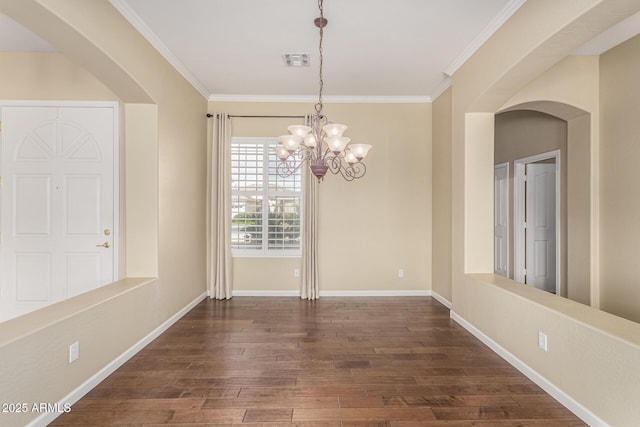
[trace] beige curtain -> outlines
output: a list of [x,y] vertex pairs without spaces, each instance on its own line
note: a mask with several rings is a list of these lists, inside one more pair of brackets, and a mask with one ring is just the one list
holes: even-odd
[[[302,281],[300,293],[302,299],[314,300],[319,298],[318,250],[318,239],[317,226],[318,222],[317,213],[317,180],[310,171],[308,167],[303,167],[303,180],[304,188],[303,195],[304,199],[303,204],[303,236],[302,241],[303,245],[302,252]],[[308,115],[306,119],[307,124],[311,121]]]
[[214,114],[209,121],[208,132],[209,130],[207,180],[207,283],[210,297],[218,299],[230,299],[232,295],[232,267],[231,244],[231,122],[228,114]]

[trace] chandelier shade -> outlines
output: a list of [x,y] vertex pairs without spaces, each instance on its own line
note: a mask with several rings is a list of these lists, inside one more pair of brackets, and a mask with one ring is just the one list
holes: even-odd
[[372,145],[368,144],[351,144],[349,147],[351,151],[355,157],[359,161],[365,158],[368,153],[368,152],[372,147]]
[[301,144],[303,140],[302,138],[296,135],[284,135],[279,137],[280,142],[284,147],[288,151],[291,153],[295,152]]
[[302,125],[292,125],[288,127],[289,132],[293,135],[300,136],[298,137],[305,138],[312,130],[312,128],[308,126]]
[[347,127],[346,125],[340,124],[328,124],[324,126],[323,125],[323,130],[328,137],[339,137],[343,135],[344,131],[346,131]]
[[318,0],[320,16],[314,20],[314,24],[319,30],[320,37],[319,46],[319,90],[318,101],[315,106],[315,112],[310,116],[307,125],[292,125],[288,127],[290,134],[279,137],[279,142],[274,149],[279,160],[277,167],[277,174],[283,177],[289,176],[297,171],[304,165],[308,165],[313,175],[321,182],[328,170],[335,174],[340,174],[345,180],[350,181],[360,178],[366,174],[366,167],[363,161],[372,147],[370,144],[350,144],[351,139],[342,135],[347,129],[346,125],[329,122],[326,116],[322,114],[323,105],[322,96],[324,83],[323,78],[323,40],[324,28],[328,23],[323,13],[323,0]]

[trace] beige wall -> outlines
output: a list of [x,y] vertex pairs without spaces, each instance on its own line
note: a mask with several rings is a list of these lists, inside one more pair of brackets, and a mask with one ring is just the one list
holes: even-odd
[[638,257],[640,253],[640,200],[636,188],[640,180],[640,145],[637,138],[640,133],[640,121],[637,116],[640,109],[640,89],[637,72],[640,67],[640,37],[636,37],[609,51],[601,56],[601,118],[600,175],[600,256],[601,309],[640,322],[640,272],[638,268]]
[[433,264],[432,285],[433,291],[450,302],[452,301],[451,280],[451,138],[452,90],[450,87],[433,102],[433,169],[432,174],[433,184],[433,207],[432,211],[433,219]]
[[592,152],[598,143],[597,137],[592,138],[592,114],[585,114],[568,121],[567,162],[567,181],[569,187],[567,191],[567,248],[567,298],[588,305],[597,306],[599,291],[599,280],[591,280],[592,270],[592,262],[597,262],[595,255],[597,242],[593,238],[595,228],[597,234],[597,227],[592,212],[595,208],[592,187]]
[[[349,136],[374,143],[368,175],[362,182],[347,184],[327,179],[320,198],[323,227],[344,232],[354,212],[369,214],[364,224],[348,230],[374,247],[364,249],[362,241],[348,241],[348,249],[365,250],[375,258],[348,262],[349,253],[322,246],[323,262],[336,262],[340,270],[364,263],[368,266],[386,256],[374,269],[393,285],[399,262],[410,261],[402,288],[431,289],[429,259],[451,265],[450,295],[455,313],[549,381],[589,414],[611,425],[634,425],[640,417],[640,395],[636,390],[640,375],[640,325],[487,273],[492,272],[493,113],[528,100],[553,100],[573,105],[591,113],[591,189],[598,189],[599,160],[607,173],[630,158],[602,152],[597,148],[599,104],[596,94],[594,110],[573,100],[593,94],[572,89],[577,77],[551,67],[582,42],[640,7],[636,0],[541,0],[527,3],[454,75],[451,97],[451,127],[437,123],[434,129],[438,158],[447,157],[446,139],[451,138],[451,167],[429,168],[422,159],[431,157],[431,106],[330,105],[325,112],[333,119],[350,124]],[[46,312],[49,323],[43,323],[44,316],[26,317],[0,326],[0,401],[56,402],[204,291],[204,262],[205,122],[206,103],[104,0],[88,2],[81,0],[0,0],[0,9],[46,37],[65,51],[65,55],[92,73],[125,103],[156,103],[157,137],[157,206],[153,200],[135,209],[148,211],[147,218],[158,223],[157,242],[147,246],[158,252],[159,278],[148,282],[124,281]],[[431,179],[434,183],[451,182],[451,222],[431,212]],[[422,215],[419,235],[426,240],[413,240],[416,224],[396,224],[399,208],[378,203],[409,205]],[[602,250],[612,245],[611,262],[620,249],[637,249],[613,230],[618,241],[605,241],[599,251],[605,272],[616,270]],[[621,113],[630,132],[614,130],[603,110],[603,135],[616,139],[636,134],[631,111]],[[290,106],[224,105],[228,112],[277,114]],[[622,178],[637,179],[630,166],[602,181],[602,196]],[[555,86],[525,87],[548,70],[564,80]],[[81,359],[70,366],[66,361],[67,346],[77,339],[81,344]],[[625,88],[618,88],[616,98],[603,98],[602,108],[623,105]],[[138,158],[138,176],[126,176],[127,181],[144,182],[148,164]],[[437,237],[430,254],[431,224],[434,229],[451,229],[451,238]],[[549,352],[540,352],[536,346],[538,330],[548,334]],[[603,230],[610,226],[617,211],[603,207]],[[598,199],[589,201],[591,226],[598,223]],[[23,425],[31,417],[2,418],[3,423]],[[330,278],[331,286],[344,288],[344,273]],[[155,120],[139,110],[136,115],[145,127]],[[371,199],[349,198],[352,185]],[[415,242],[415,253],[404,252],[404,239]],[[446,118],[448,99],[434,108]],[[388,220],[386,230],[373,234],[372,227]],[[386,117],[386,122],[368,120],[367,113]],[[360,281],[373,275],[364,268],[356,277]],[[451,242],[450,256],[436,244]],[[298,105],[292,113],[307,112],[311,106]],[[136,253],[127,253],[127,263],[137,263]],[[613,57],[602,62],[603,71],[615,62]],[[16,89],[16,98],[30,92],[25,87]],[[589,236],[592,248],[599,238],[597,232]],[[603,292],[603,305],[608,305],[610,296]],[[88,91],[105,93],[103,88],[91,87]],[[353,211],[345,211],[340,207],[348,203]],[[447,283],[440,294],[447,297]],[[442,193],[437,200],[448,200]]]
[[567,134],[567,123],[560,119],[540,112],[519,110],[502,113],[495,116],[495,131],[494,160],[495,164],[509,162],[512,168],[514,160],[559,149],[562,156],[566,156]]
[[[121,223],[125,230],[122,243],[127,252],[120,273],[158,277],[151,280],[127,279],[0,325],[0,401],[41,402],[55,403],[74,390],[187,305],[205,294],[205,204],[206,100],[168,64],[106,0],[88,2],[72,0],[40,1],[27,0],[19,2],[0,0],[0,10],[48,39],[65,55],[53,54],[33,55],[1,54],[0,99],[119,99],[122,103],[122,132],[121,187]],[[1,414],[1,425],[23,425],[38,414]],[[72,364],[68,364],[68,346],[75,341],[80,341],[80,359]]]
[[[474,275],[465,276],[465,291],[474,302],[465,318],[472,321],[473,325],[525,364],[525,369],[531,369],[573,399],[573,410],[577,407],[576,402],[591,416],[587,419],[590,426],[636,426],[640,415],[640,395],[638,391],[640,375],[640,354],[638,334],[638,325],[629,321],[527,286],[514,286],[513,282],[498,275]],[[538,331],[547,334],[548,351],[544,352],[537,347]]]
[[[431,289],[431,104],[326,104],[323,111],[331,121],[347,124],[349,128],[345,134],[355,142],[371,143],[373,147],[367,158],[367,175],[359,180],[347,182],[333,175],[328,175],[318,189],[320,240],[319,238],[320,291],[426,291]],[[234,291],[297,291],[300,285],[299,278],[294,277],[293,270],[300,267],[300,258],[286,259],[234,258]],[[313,111],[313,105],[296,103],[222,103],[210,102],[210,112],[227,112],[233,115],[301,115]],[[275,137],[287,133],[286,127],[296,119],[233,118],[232,122],[233,136]],[[398,269],[405,269],[405,278],[398,278]]]
[[[475,327],[477,332],[536,371],[560,393],[559,397],[594,424],[634,425],[639,418],[637,384],[640,362],[640,326],[592,308],[491,275],[493,263],[485,254],[494,252],[491,237],[493,225],[493,182],[485,176],[492,173],[493,156],[479,155],[479,146],[487,147],[486,141],[494,137],[489,115],[528,101],[556,101],[573,105],[594,115],[591,122],[590,137],[590,230],[597,224],[597,171],[597,160],[592,153],[597,152],[599,107],[597,90],[598,74],[566,74],[554,66],[572,68],[576,63],[561,62],[567,53],[616,21],[637,11],[640,5],[635,2],[607,0],[581,2],[563,1],[526,2],[511,19],[453,75],[452,160],[452,289],[454,314]],[[549,340],[557,344],[544,353],[537,348],[538,331],[546,332]],[[550,77],[554,71],[563,77],[555,85],[534,86],[537,77]],[[567,98],[595,101],[592,109]],[[590,235],[590,248],[597,248],[597,231]],[[591,82],[591,86],[578,87],[577,82]],[[585,59],[584,64],[593,63],[593,59]],[[591,271],[597,271],[597,266],[592,264]]]
[[83,100],[118,101],[117,96],[85,69],[79,67],[63,55],[58,53],[34,53],[0,52],[0,100]]

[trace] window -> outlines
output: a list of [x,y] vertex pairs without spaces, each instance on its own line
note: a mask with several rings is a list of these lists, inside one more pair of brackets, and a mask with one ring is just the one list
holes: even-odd
[[232,192],[232,251],[234,256],[301,256],[301,222],[302,188],[300,171],[286,178],[279,177],[276,170],[278,160],[273,149],[278,140],[263,138],[233,138],[231,154]]

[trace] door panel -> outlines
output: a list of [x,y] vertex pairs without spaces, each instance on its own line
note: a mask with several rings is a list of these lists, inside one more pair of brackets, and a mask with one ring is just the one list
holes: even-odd
[[49,299],[51,283],[51,253],[40,253],[33,252],[29,253],[15,253],[15,259],[16,297],[16,302],[47,302]]
[[526,243],[526,283],[555,294],[556,290],[556,164],[538,164],[534,163],[526,165],[527,180],[526,184],[526,231],[525,235]]
[[77,175],[68,175],[64,177],[64,208],[63,215],[65,228],[64,231],[66,236],[94,236],[100,233],[102,223],[101,208],[101,200],[100,193],[102,186],[101,177],[96,175],[91,176]]
[[508,277],[508,264],[509,260],[508,245],[508,211],[509,205],[508,182],[508,162],[500,165],[496,165],[494,169],[494,265],[494,273]]
[[13,200],[13,232],[16,237],[26,237],[47,236],[51,236],[51,203],[52,199],[51,192],[51,176],[47,175],[28,175],[18,175],[14,177]]
[[[106,237],[102,230],[114,228],[114,191],[115,107],[51,107],[2,107],[2,170],[3,184],[0,197],[0,225],[2,236],[0,247],[0,321],[22,314],[114,281],[113,231]],[[109,242],[109,247],[99,246],[105,242]]]

